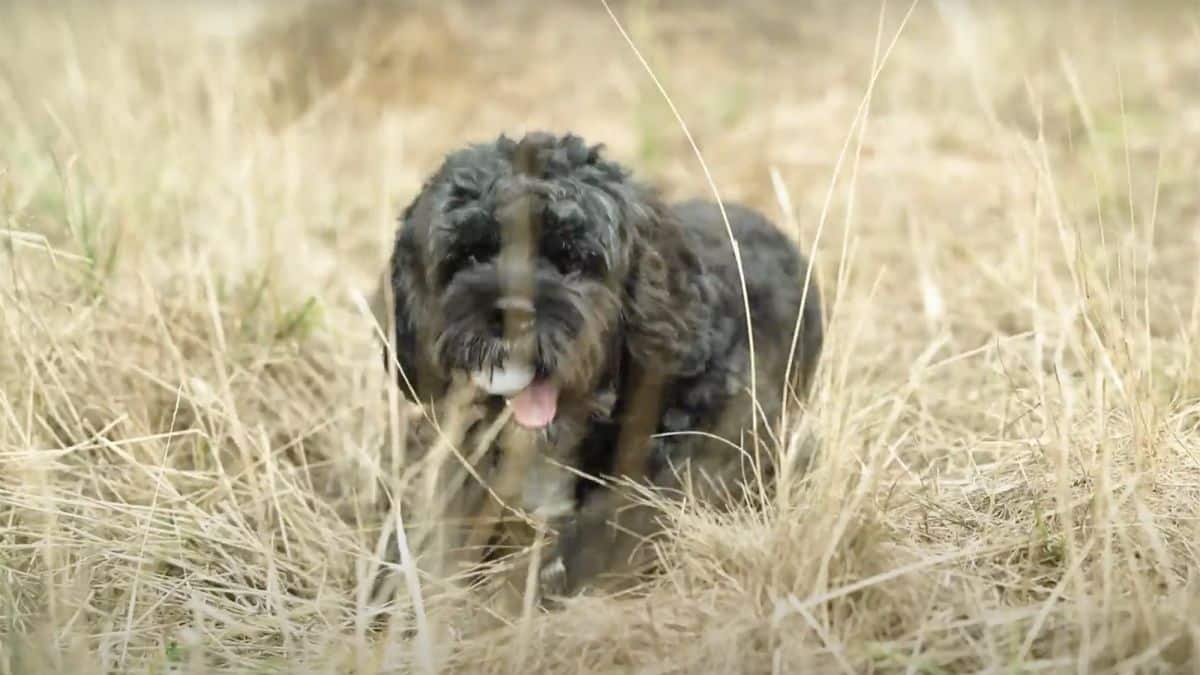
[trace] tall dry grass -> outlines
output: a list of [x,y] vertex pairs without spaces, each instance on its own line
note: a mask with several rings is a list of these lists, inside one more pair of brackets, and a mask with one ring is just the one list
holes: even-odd
[[385,262],[397,212],[446,150],[468,141],[540,127],[580,132],[675,195],[706,195],[710,187],[672,113],[601,5],[589,3],[344,3],[303,11],[272,5],[106,2],[0,4],[0,672],[621,672],[1195,672],[1200,625],[1197,518],[1200,504],[1200,222],[1196,177],[1200,161],[1200,14],[1194,4],[921,2],[916,7],[825,2],[617,3],[613,9],[685,118],[723,196],[767,209],[815,254],[831,325],[817,393],[801,423],[821,438],[809,470],[790,477],[768,511],[719,516],[694,507],[672,510],[662,574],[630,598],[580,598],[559,612],[480,629],[476,601],[435,577],[415,578],[382,610],[369,599],[403,466],[391,419],[406,415],[386,393],[370,320],[358,306]]

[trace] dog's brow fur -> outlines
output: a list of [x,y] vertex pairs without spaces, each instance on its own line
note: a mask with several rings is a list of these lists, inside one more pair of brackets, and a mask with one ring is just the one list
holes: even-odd
[[[505,137],[452,152],[403,213],[388,273],[396,328],[389,350],[413,387],[404,393],[424,404],[443,402],[462,375],[474,369],[499,367],[509,358],[531,359],[540,376],[556,381],[561,389],[558,413],[547,429],[530,431],[508,422],[478,464],[479,473],[494,478],[506,455],[540,463],[528,476],[545,484],[507,491],[521,509],[552,515],[545,525],[558,533],[553,552],[541,558],[555,571],[552,592],[570,592],[598,585],[604,574],[638,567],[637,543],[656,531],[654,512],[606,483],[583,477],[629,477],[666,492],[684,489],[717,505],[750,498],[746,476],[771,476],[770,453],[732,452],[730,439],[756,449],[765,439],[750,438],[752,417],[747,332],[738,274],[723,220],[715,205],[697,201],[671,205],[578,136],[537,132],[516,141]],[[788,353],[809,264],[794,244],[760,214],[737,204],[726,204],[729,223],[741,249],[756,350],[759,412],[764,420],[779,419],[785,389],[801,397],[808,391],[823,340],[820,302],[810,288],[794,355]],[[496,321],[500,297],[527,297],[534,314],[531,333],[514,335],[506,312]],[[474,399],[486,411],[467,436],[480,435],[504,406],[479,391]],[[490,541],[532,541],[517,527],[497,528]],[[791,383],[781,381],[790,356],[796,362]],[[603,259],[603,266],[588,265],[583,250]],[[479,496],[462,502],[477,510],[487,499]],[[498,252],[479,243],[500,241]],[[561,497],[573,496],[564,513]]]

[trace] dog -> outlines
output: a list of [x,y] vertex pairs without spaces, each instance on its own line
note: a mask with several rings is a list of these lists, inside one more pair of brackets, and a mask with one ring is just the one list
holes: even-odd
[[[505,528],[493,526],[507,508],[521,514],[516,524],[550,533],[536,573],[542,601],[604,586],[604,579],[626,579],[648,561],[643,543],[662,527],[652,506],[620,487],[632,484],[719,504],[752,498],[754,479],[772,474],[771,453],[755,451],[771,439],[785,404],[799,404],[808,396],[823,344],[821,305],[806,256],[764,216],[742,205],[692,201],[668,205],[659,193],[578,135],[532,132],[517,140],[505,136],[451,152],[402,213],[386,277],[393,332],[384,356],[405,397],[430,409],[441,423],[464,404],[477,411],[465,419],[467,448],[479,447],[453,485],[441,484],[460,521],[490,509],[493,521],[476,520],[452,541],[460,549],[499,551]],[[729,234],[737,241],[741,270]]]

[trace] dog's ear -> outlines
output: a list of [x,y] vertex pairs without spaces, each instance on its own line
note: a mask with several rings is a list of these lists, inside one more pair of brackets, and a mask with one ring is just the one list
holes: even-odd
[[711,353],[712,301],[715,295],[706,276],[703,263],[686,239],[680,223],[665,207],[651,199],[644,209],[638,209],[631,267],[626,286],[625,320],[626,346],[632,357],[646,367],[680,376],[697,374],[705,365]]
[[416,402],[426,402],[444,393],[447,383],[438,375],[425,350],[423,335],[429,324],[425,312],[427,294],[411,218],[414,210],[412,206],[405,210],[396,238],[390,264],[385,299],[392,312],[389,322],[384,324],[385,331],[391,326],[391,349],[384,345],[385,364],[390,372],[395,371],[398,386],[405,397]]

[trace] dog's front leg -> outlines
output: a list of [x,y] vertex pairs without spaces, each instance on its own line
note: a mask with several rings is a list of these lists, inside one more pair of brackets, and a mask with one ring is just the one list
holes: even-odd
[[607,490],[595,495],[580,511],[561,525],[556,541],[544,557],[539,576],[539,583],[544,604],[557,598],[572,595],[584,590],[615,592],[632,585],[639,573],[655,561],[650,538],[660,529],[659,510],[619,491]]

